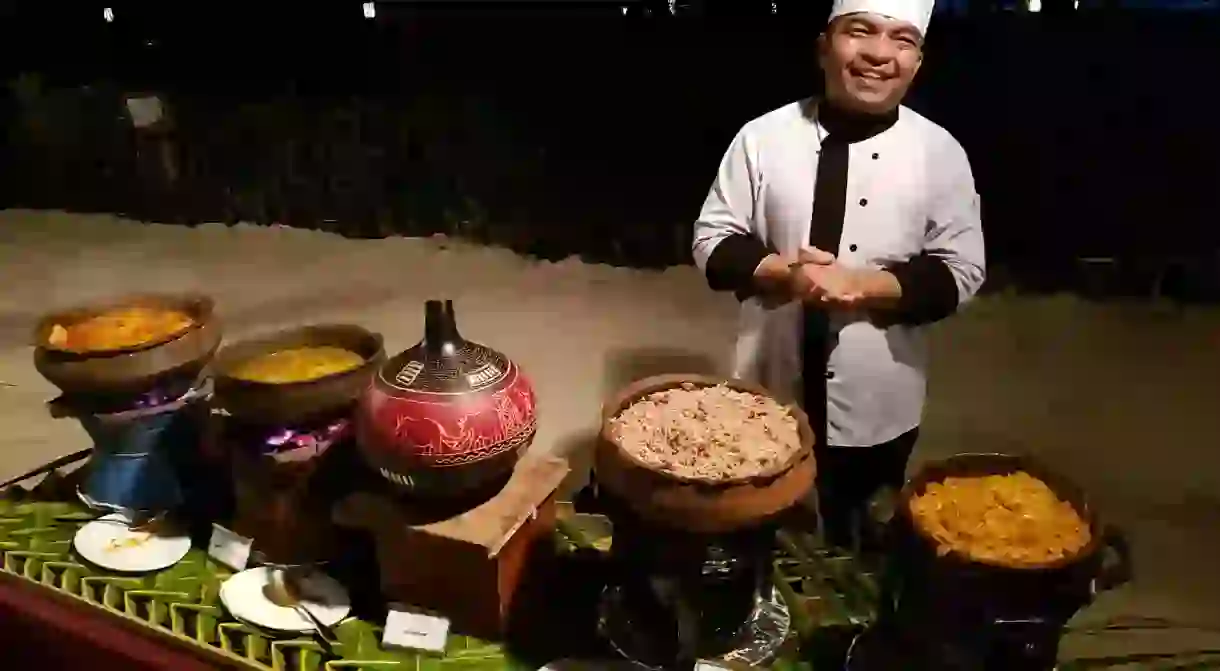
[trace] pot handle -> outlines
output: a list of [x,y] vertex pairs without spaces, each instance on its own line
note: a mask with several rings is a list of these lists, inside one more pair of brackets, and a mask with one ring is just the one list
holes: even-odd
[[1131,548],[1126,536],[1119,528],[1106,524],[1102,530],[1102,543],[1098,551],[1102,553],[1101,564],[1097,574],[1091,582],[1090,591],[1094,597],[1099,593],[1117,588],[1133,580],[1134,570]]

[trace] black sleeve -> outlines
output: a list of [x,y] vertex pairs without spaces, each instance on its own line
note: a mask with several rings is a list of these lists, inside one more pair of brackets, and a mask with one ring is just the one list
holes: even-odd
[[705,270],[708,284],[715,291],[733,291],[742,302],[756,294],[753,278],[754,272],[764,258],[773,253],[761,240],[751,234],[734,234],[722,240],[715,248],[708,259]]
[[939,321],[955,313],[959,304],[959,294],[956,279],[950,269],[941,259],[922,253],[906,262],[886,268],[898,279],[902,294],[897,306],[880,317],[888,325],[899,324],[909,326],[921,326]]

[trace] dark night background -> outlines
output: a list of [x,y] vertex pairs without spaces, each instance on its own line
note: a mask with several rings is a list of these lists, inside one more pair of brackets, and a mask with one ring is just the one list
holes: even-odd
[[[322,228],[356,236],[449,234],[467,236],[550,258],[574,254],[619,265],[652,266],[688,262],[689,229],[728,141],[745,121],[817,90],[813,47],[830,3],[792,0],[689,3],[627,2],[378,3],[376,19],[365,19],[359,1],[249,11],[249,3],[112,3],[115,21],[103,21],[103,4],[4,3],[0,15],[5,74],[2,205],[111,212],[159,222],[252,221]],[[1220,19],[1214,1],[1135,7],[1124,3],[1045,0],[1038,14],[983,2],[942,4],[929,32],[925,65],[909,104],[952,131],[968,150],[983,198],[994,289],[1014,283],[1029,291],[1067,288],[1148,296],[1159,277],[1164,291],[1183,299],[1220,299],[1220,133],[1214,120],[1220,62]],[[167,101],[171,124],[136,134],[124,113],[123,95],[155,92]],[[1081,257],[1114,257],[1119,263],[1081,264]]]

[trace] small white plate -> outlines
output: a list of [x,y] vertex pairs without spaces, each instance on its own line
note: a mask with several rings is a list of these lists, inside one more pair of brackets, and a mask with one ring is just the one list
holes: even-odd
[[75,534],[73,543],[78,554],[87,561],[99,567],[118,572],[143,573],[158,571],[172,566],[184,558],[191,547],[191,539],[185,535],[161,535],[129,529],[130,518],[120,513],[114,513],[85,524]]
[[[243,571],[232,576],[221,585],[219,596],[224,606],[236,618],[266,629],[285,632],[308,632],[314,629],[313,623],[295,609],[277,605],[267,598],[264,591],[272,580],[273,572],[281,569],[264,566]],[[349,595],[340,583],[319,571],[315,571],[302,579],[309,584],[309,594],[321,596],[302,599],[301,603],[321,622],[331,628],[349,615],[351,609]]]

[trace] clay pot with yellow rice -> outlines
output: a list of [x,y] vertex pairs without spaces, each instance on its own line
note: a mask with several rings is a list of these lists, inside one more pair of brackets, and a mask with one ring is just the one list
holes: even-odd
[[898,497],[887,535],[891,543],[889,585],[890,599],[913,620],[1002,621],[1016,614],[1036,613],[1049,620],[1068,617],[1093,599],[1095,593],[1122,585],[1133,577],[1130,552],[1123,533],[1101,521],[1088,498],[1076,484],[1030,457],[995,454],[964,454],[925,465],[906,485]]
[[296,328],[225,347],[215,360],[216,394],[217,404],[235,418],[245,423],[289,425],[338,412],[355,403],[368,387],[373,373],[386,357],[381,336],[355,325],[325,324]]
[[193,377],[207,365],[220,345],[222,330],[210,297],[192,294],[138,294],[50,313],[39,320],[34,330],[35,368],[62,392],[78,395],[126,393],[138,393],[154,386],[160,380],[172,375],[181,378]]

